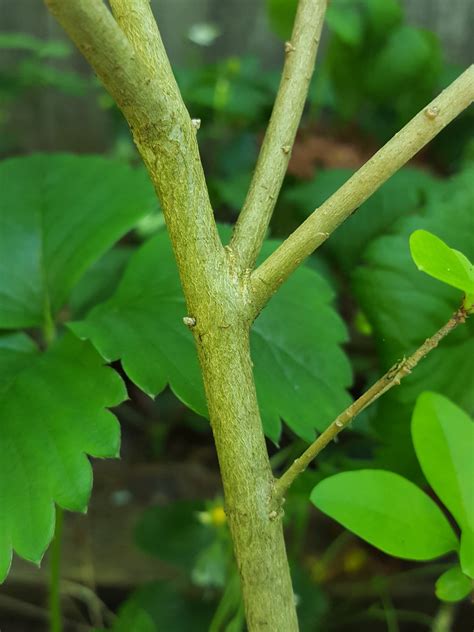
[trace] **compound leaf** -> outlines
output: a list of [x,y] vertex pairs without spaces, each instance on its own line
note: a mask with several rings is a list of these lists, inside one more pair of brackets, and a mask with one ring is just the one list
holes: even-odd
[[0,455],[0,582],[6,577],[9,569],[13,550],[24,559],[39,563],[53,535],[55,503],[67,510],[82,511],[86,509],[92,482],[91,466],[86,454],[98,457],[116,457],[119,449],[119,428],[115,417],[106,408],[119,404],[126,396],[124,386],[119,376],[113,370],[103,366],[103,360],[90,344],[79,341],[71,333],[59,340],[42,354],[23,333],[0,337],[0,367],[6,371],[0,384]]
[[[284,419],[298,435],[309,440],[315,436],[315,428],[322,429],[350,400],[345,390],[351,380],[350,366],[339,345],[346,340],[345,326],[331,305],[332,292],[324,280],[313,270],[303,269],[298,271],[274,298],[256,321],[251,337],[257,392],[260,400],[265,431],[270,438],[277,441],[281,431],[280,417]],[[128,377],[150,396],[156,396],[168,383],[179,398],[199,414],[206,415],[206,406],[199,367],[191,332],[182,324],[186,309],[170,244],[166,233],[160,233],[144,245],[132,258],[117,290],[111,299],[94,308],[84,320],[70,325],[80,338],[89,338],[107,361],[120,359]],[[276,242],[265,245],[264,254],[276,247]]]

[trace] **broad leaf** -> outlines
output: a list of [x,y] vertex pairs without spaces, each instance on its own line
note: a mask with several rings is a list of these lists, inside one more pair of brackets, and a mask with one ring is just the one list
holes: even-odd
[[[264,428],[269,437],[277,441],[281,431],[280,417],[284,419],[298,435],[308,440],[314,437],[316,428],[323,429],[340,410],[351,402],[345,389],[351,382],[350,366],[340,347],[347,337],[344,324],[331,306],[332,292],[326,282],[314,271],[304,268],[298,271],[273,299],[256,321],[251,337],[257,391],[261,405]],[[121,283],[111,299],[93,309],[84,321],[71,324],[71,328],[81,337],[90,339],[107,361],[120,359],[129,378],[150,395],[156,395],[169,383],[176,395],[196,412],[206,415],[206,407],[201,378],[192,335],[183,324],[186,309],[168,237],[165,233],[157,235],[143,246],[131,259]],[[265,245],[264,254],[276,247],[276,242]]]
[[410,247],[412,256],[419,270],[451,286],[461,290],[467,295],[474,294],[474,268],[470,261],[460,252],[451,248],[441,239],[425,230],[416,230],[410,237]]
[[432,559],[458,548],[457,539],[445,516],[435,503],[421,490],[409,481],[391,472],[380,470],[360,470],[340,473],[324,480],[315,487],[311,495],[311,500],[316,507],[371,544],[391,555],[407,559],[422,560]]
[[90,339],[102,355],[108,362],[120,359],[127,376],[151,397],[161,392],[168,383],[177,396],[187,405],[200,414],[206,415],[206,403],[197,358],[191,333],[183,324],[186,308],[169,240],[166,233],[159,233],[138,250],[131,258],[122,280],[112,298],[94,308],[84,321],[70,325],[74,332],[81,337]]
[[70,155],[35,155],[27,158],[16,158],[0,163],[0,328],[22,328],[42,325],[46,313],[50,310],[55,313],[65,304],[70,292],[87,268],[136,223],[154,204],[154,193],[144,170],[133,170],[124,164],[98,157],[81,157]]
[[[409,238],[413,231],[420,228],[431,231],[463,253],[470,259],[474,259],[474,215],[471,210],[474,203],[474,170],[468,169],[443,187],[436,200],[430,204],[422,217],[407,218],[394,227],[392,234],[378,238],[368,248],[365,255],[365,265],[357,270],[354,276],[354,289],[362,307],[374,329],[382,360],[387,368],[404,355],[411,352],[442,326],[460,305],[460,292],[419,273],[411,260]],[[474,322],[470,319],[442,341],[437,350],[421,362],[397,391],[397,399],[412,405],[418,394],[424,390],[434,390],[447,396],[470,413],[474,410]]]
[[453,602],[460,601],[469,595],[473,589],[473,583],[471,579],[464,574],[458,566],[456,566],[451,568],[441,575],[436,582],[435,591],[438,598],[444,601]]
[[85,511],[93,482],[91,466],[86,454],[98,457],[116,457],[119,449],[119,428],[116,419],[106,408],[120,404],[126,395],[123,383],[114,371],[103,366],[103,360],[91,346],[68,334],[56,343],[45,353],[40,353],[23,334],[0,337],[0,366],[9,372],[3,374],[0,389],[0,455],[0,581],[4,579],[9,569],[13,550],[23,558],[38,563],[52,538],[54,526],[54,502],[63,508],[74,511]]
[[474,442],[474,423],[464,411],[444,397],[435,393],[425,392],[419,396],[412,418],[412,435],[416,453],[424,474],[435,492],[451,512],[460,526],[474,528],[474,462],[473,458]]
[[[461,535],[460,552],[460,564],[463,572],[474,580],[474,530],[471,525],[467,525],[463,530]],[[472,504],[472,498],[471,500],[471,506]]]

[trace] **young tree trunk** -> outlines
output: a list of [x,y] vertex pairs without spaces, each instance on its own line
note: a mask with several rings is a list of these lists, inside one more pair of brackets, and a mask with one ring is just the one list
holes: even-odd
[[[235,555],[240,575],[248,628],[253,632],[296,632],[298,628],[294,597],[284,542],[281,514],[273,501],[274,480],[269,461],[255,390],[249,344],[249,320],[242,317],[242,311],[235,301],[232,311],[226,311],[220,301],[202,311],[202,303],[193,328],[202,369],[212,428],[215,440],[225,494],[225,506],[234,546]],[[243,303],[238,289],[234,294],[236,300]]]

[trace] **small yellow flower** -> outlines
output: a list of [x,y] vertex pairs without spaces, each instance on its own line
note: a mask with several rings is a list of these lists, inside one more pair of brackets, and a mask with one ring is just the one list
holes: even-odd
[[223,506],[214,506],[210,511],[211,523],[216,527],[223,526],[226,522],[226,515]]

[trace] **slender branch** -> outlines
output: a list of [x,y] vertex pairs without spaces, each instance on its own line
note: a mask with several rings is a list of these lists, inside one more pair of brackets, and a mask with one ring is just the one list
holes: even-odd
[[448,322],[422,344],[413,354],[397,363],[393,366],[359,398],[340,414],[330,425],[283,474],[275,483],[275,499],[281,499],[299,474],[301,474],[323,449],[343,430],[351,423],[356,416],[394,386],[399,385],[402,379],[409,374],[426,355],[438,346],[439,342],[457,327],[461,323],[465,322],[470,313],[462,305],[452,316]]
[[93,68],[123,113],[131,129],[136,144],[159,196],[177,259],[184,288],[211,292],[208,282],[215,274],[215,269],[225,261],[225,254],[216,228],[198,149],[195,128],[183,102],[148,2],[144,0],[112,0],[111,4],[116,15],[117,21],[101,0],[45,0],[46,4]]
[[287,168],[296,134],[302,114],[314,68],[326,8],[327,0],[299,0],[291,41],[285,43],[286,60],[283,69],[280,85],[248,194],[234,230],[234,234],[230,246],[235,252],[240,267],[244,270],[253,266],[260,250]]
[[300,264],[307,257],[326,240],[335,229],[345,220],[390,177],[408,161],[474,100],[474,65],[472,65],[405,126],[320,207],[315,210],[251,276],[251,281],[255,316],[260,311],[272,295]]

